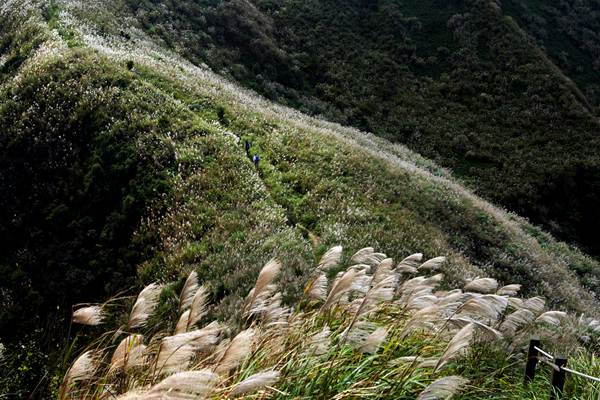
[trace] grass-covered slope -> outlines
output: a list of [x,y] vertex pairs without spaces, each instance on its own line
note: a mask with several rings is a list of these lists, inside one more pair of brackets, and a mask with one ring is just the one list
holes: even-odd
[[[276,105],[166,51],[136,29],[110,35],[127,24],[116,3],[86,4],[62,0],[48,7],[25,1],[3,3],[1,13],[0,161],[3,168],[0,177],[0,241],[6,245],[0,257],[2,306],[0,340],[6,347],[0,386],[4,392],[23,396],[36,388],[36,396],[43,396],[55,375],[53,368],[64,354],[60,350],[68,334],[68,317],[73,303],[98,300],[139,283],[176,280],[194,270],[209,288],[210,315],[230,322],[240,316],[242,299],[251,287],[262,264],[276,256],[287,266],[281,276],[284,302],[298,298],[314,260],[334,243],[357,249],[371,244],[397,260],[420,250],[427,256],[447,255],[446,284],[459,285],[472,278],[489,274],[503,283],[522,283],[524,295],[544,295],[552,306],[590,314],[597,304],[594,293],[600,292],[599,264],[514,215],[505,212],[480,199],[451,178],[447,172],[405,148],[371,135],[316,119]],[[242,143],[252,141],[251,153],[262,156],[258,171],[247,157]],[[156,321],[158,328],[173,321]],[[98,19],[115,25],[96,24]]]
[[[127,0],[125,12],[136,16],[128,20],[196,64],[206,63],[216,72],[227,75],[277,101],[399,142],[451,169],[485,197],[531,219],[564,240],[577,243],[593,254],[600,253],[597,241],[592,240],[600,216],[594,206],[600,199],[599,178],[597,105],[593,105],[599,79],[597,70],[598,42],[594,16],[598,9],[595,1],[508,1],[472,0],[445,1],[433,0],[388,0],[375,2],[330,0],[322,1],[171,0],[167,1]],[[541,38],[540,44],[531,38],[533,34]],[[565,71],[565,63],[573,66]]]

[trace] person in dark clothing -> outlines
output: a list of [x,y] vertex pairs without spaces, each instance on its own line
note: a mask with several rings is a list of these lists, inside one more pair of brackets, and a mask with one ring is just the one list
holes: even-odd
[[247,155],[249,156],[250,146],[251,148],[251,144],[247,139],[245,142],[245,150]]
[[254,163],[256,168],[258,169],[259,165],[260,157],[256,154],[254,154],[252,158],[253,163]]

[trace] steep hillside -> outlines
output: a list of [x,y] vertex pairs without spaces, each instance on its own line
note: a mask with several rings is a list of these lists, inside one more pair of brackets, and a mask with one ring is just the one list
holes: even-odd
[[218,73],[227,75],[277,101],[375,134],[405,145],[451,169],[480,194],[540,224],[565,241],[577,243],[591,253],[600,254],[598,242],[591,238],[600,217],[595,206],[600,200],[600,164],[596,150],[599,146],[596,91],[600,82],[597,63],[596,1],[504,1],[470,0],[297,1],[199,0],[170,1],[126,0],[144,30],[197,64],[206,63]]
[[[454,180],[448,172],[404,147],[360,131],[316,119],[273,103],[175,55],[136,28],[127,7],[119,2],[85,3],[64,0],[52,3],[11,0],[0,5],[0,163],[0,241],[6,245],[0,257],[0,342],[6,346],[0,383],[3,392],[20,398],[35,390],[35,397],[45,397],[73,356],[63,343],[75,337],[75,348],[87,335],[67,323],[74,303],[99,300],[146,282],[180,280],[193,269],[209,288],[210,316],[229,322],[240,317],[242,300],[253,284],[260,267],[273,256],[285,264],[281,279],[284,302],[298,299],[314,260],[332,245],[360,248],[371,244],[397,260],[421,250],[426,257],[447,254],[445,285],[459,285],[476,276],[490,275],[503,283],[522,283],[524,295],[544,295],[551,306],[593,314],[600,291],[600,270],[598,263],[526,222],[482,200]],[[250,153],[262,156],[257,169],[244,151],[244,140],[252,141]],[[155,321],[158,329],[173,321]]]

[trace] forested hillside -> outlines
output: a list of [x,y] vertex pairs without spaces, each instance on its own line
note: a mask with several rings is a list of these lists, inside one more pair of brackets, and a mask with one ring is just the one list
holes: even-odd
[[600,162],[597,155],[599,126],[598,119],[598,0],[572,1],[463,0],[303,1],[194,0],[174,1],[126,0],[146,31],[197,64],[206,63],[217,72],[225,74],[273,99],[312,114],[318,114],[404,144],[447,167],[485,197],[546,227],[560,238],[578,244],[595,255],[600,253],[593,231],[600,218],[596,205],[600,200]]
[[[161,2],[151,3],[10,0],[0,4],[0,243],[0,394],[9,398],[47,398],[55,393],[71,361],[97,332],[69,324],[78,303],[110,300],[106,305],[116,317],[132,305],[139,288],[153,282],[165,283],[152,324],[157,332],[171,328],[174,299],[192,270],[207,288],[207,316],[235,327],[242,317],[244,300],[262,266],[274,256],[281,260],[281,302],[291,304],[298,300],[315,263],[327,249],[338,244],[353,250],[370,245],[398,260],[420,251],[426,258],[445,255],[443,288],[461,287],[476,277],[490,276],[502,284],[522,284],[522,296],[544,296],[550,307],[593,315],[599,307],[600,267],[597,261],[520,217],[480,198],[439,165],[388,139],[399,139],[449,165],[490,197],[513,200],[535,220],[535,210],[554,216],[551,225],[560,232],[586,232],[575,227],[585,223],[595,227],[595,121],[582,93],[551,64],[535,61],[544,54],[526,40],[515,40],[516,32],[493,5],[482,3],[480,12],[457,14],[466,5],[456,2],[413,3],[414,18],[393,3],[377,6],[345,2],[343,19],[335,2],[252,3],[237,1],[222,3]],[[376,135],[317,119],[257,95],[221,75],[240,80],[277,100],[375,131]],[[255,154],[262,158],[256,167],[248,156]],[[324,38],[333,31],[340,37],[333,42]],[[436,39],[433,47],[427,39],[427,28]],[[455,34],[446,35],[447,18]],[[477,41],[470,40],[472,30],[479,32]],[[252,142],[247,155],[244,141]]]

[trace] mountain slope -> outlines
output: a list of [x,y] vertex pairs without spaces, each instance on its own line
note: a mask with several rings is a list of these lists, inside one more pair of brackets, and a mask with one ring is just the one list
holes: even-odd
[[[542,225],[562,239],[577,244],[597,255],[600,251],[592,236],[600,216],[593,205],[600,201],[599,161],[595,150],[599,147],[597,110],[594,91],[600,81],[593,63],[598,53],[593,21],[594,0],[565,2],[509,1],[501,3],[487,0],[444,1],[436,0],[335,1],[246,1],[197,0],[161,2],[130,0],[125,2],[143,28],[157,39],[199,65],[205,63],[219,73],[225,74],[271,98],[295,108],[368,131],[403,144],[450,169],[485,197]],[[566,47],[572,67],[567,69],[558,60]],[[547,53],[532,37],[546,37]],[[541,29],[541,14],[548,18]]]
[[[8,248],[1,254],[2,280],[0,339],[8,347],[2,381],[3,391],[26,394],[34,387],[47,388],[63,355],[55,349],[67,339],[72,304],[102,298],[139,282],[178,280],[193,269],[210,288],[211,315],[230,320],[239,316],[241,303],[262,265],[273,256],[280,257],[285,266],[282,278],[285,300],[297,299],[314,259],[334,243],[357,249],[370,244],[398,259],[420,250],[427,256],[447,255],[447,285],[488,274],[505,283],[523,283],[525,295],[545,295],[552,306],[588,313],[596,307],[600,272],[597,262],[551,237],[519,217],[490,205],[456,182],[448,172],[401,146],[353,129],[309,117],[291,109],[279,106],[167,51],[133,25],[126,29],[131,18],[121,3],[83,4],[69,0],[50,5],[15,0],[2,4],[2,83],[0,94],[1,154],[1,238]],[[244,152],[243,140],[252,141],[252,151],[263,158],[257,171]]]

